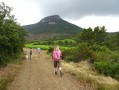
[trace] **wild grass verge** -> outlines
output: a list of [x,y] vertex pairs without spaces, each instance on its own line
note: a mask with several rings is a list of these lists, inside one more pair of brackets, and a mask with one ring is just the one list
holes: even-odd
[[77,76],[80,81],[80,82],[88,84],[91,84],[89,85],[97,90],[119,90],[119,83],[118,81],[114,79],[109,76],[100,75],[95,69],[93,65],[86,61],[83,61],[79,63],[74,63],[72,62],[68,63],[64,61],[63,60],[62,65],[64,68],[65,72],[70,73],[72,75]]
[[25,59],[25,57],[23,54],[20,59],[16,60],[10,60],[8,64],[6,65],[8,66],[2,67],[0,69],[0,90],[8,90],[8,88],[11,83],[14,79],[15,77],[18,73],[20,69],[23,59]]

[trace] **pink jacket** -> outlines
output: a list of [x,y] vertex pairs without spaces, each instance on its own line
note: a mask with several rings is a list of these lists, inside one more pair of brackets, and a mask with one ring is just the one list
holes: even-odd
[[54,60],[61,60],[61,51],[59,50],[54,50],[53,52],[53,56]]

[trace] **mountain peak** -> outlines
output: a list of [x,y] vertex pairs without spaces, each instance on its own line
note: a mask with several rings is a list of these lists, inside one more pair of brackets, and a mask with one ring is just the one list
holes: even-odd
[[[24,28],[30,32],[31,33],[35,35],[36,33],[36,35],[40,34],[44,34],[44,32],[47,37],[48,35],[49,37],[50,33],[53,33],[54,35],[54,32],[56,36],[56,34],[60,34],[63,35],[61,34],[65,35],[63,34],[67,35],[71,36],[69,35],[74,35],[82,31],[82,28],[73,24],[70,23],[66,21],[59,17],[61,16],[57,15],[53,15],[51,16],[44,17],[41,21],[37,22],[39,23],[24,26]],[[47,34],[48,32],[49,34]]]
[[56,21],[60,19],[61,19],[59,15],[50,15],[52,16],[48,16],[42,19],[40,22],[41,23],[53,24],[57,24]]

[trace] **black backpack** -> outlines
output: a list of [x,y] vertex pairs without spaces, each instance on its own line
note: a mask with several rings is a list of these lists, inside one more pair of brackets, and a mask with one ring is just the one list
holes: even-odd
[[30,54],[32,54],[32,49],[30,49]]

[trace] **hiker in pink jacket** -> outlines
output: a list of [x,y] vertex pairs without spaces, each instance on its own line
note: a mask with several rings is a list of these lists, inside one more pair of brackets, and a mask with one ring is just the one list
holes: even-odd
[[61,77],[62,76],[62,72],[61,69],[62,71],[61,64],[61,54],[62,56],[60,49],[59,51],[59,46],[56,46],[54,49],[53,54],[54,66],[54,72],[57,76],[57,69],[59,69],[60,73]]

